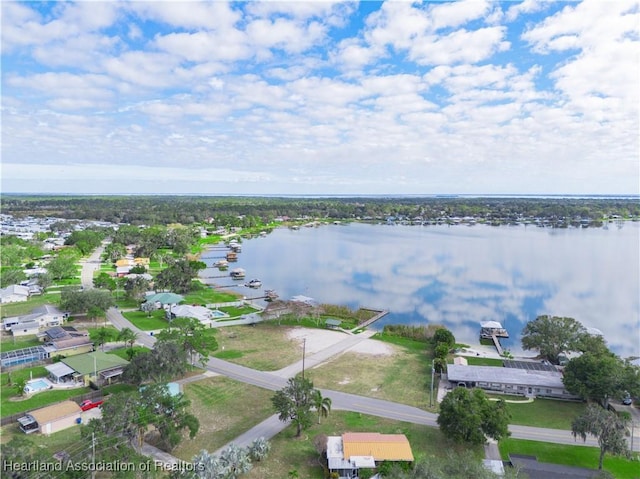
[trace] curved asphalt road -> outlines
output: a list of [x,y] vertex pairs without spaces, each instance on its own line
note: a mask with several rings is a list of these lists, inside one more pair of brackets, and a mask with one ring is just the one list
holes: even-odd
[[[332,399],[332,409],[352,411],[402,421],[436,427],[437,415],[414,407],[388,401],[365,397],[332,390],[322,389],[322,394]],[[206,370],[249,384],[274,391],[282,389],[287,384],[287,379],[302,370],[300,362],[272,373],[259,371],[215,358],[210,358],[205,366]],[[586,443],[574,439],[570,431],[514,425],[510,425],[511,438],[524,439],[561,444],[573,444],[599,447],[596,439],[588,437]],[[256,438],[261,437],[269,438],[287,426],[274,415],[240,436],[233,442],[238,445],[246,445]],[[139,343],[151,349],[157,339],[132,325],[116,308],[111,308],[107,313],[107,318],[118,330],[127,327],[137,333]],[[306,364],[317,364],[352,347],[357,341],[365,339],[366,335],[357,335],[340,342],[341,347],[332,346],[329,351],[321,351],[306,358]],[[84,265],[94,266],[99,260],[101,252],[100,247]],[[640,439],[634,443],[634,450],[640,451]],[[83,273],[83,286],[91,287],[91,281],[84,282],[85,275]]]

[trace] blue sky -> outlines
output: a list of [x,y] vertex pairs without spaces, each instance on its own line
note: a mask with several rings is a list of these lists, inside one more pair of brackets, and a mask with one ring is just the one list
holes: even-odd
[[636,194],[640,193],[639,147],[640,9],[638,1],[506,2],[473,0],[454,2],[346,2],[342,1],[252,2],[2,2],[2,192],[148,194]]

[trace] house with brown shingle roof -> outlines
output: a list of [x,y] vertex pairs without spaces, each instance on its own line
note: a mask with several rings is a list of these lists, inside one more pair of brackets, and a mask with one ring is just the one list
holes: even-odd
[[329,436],[327,442],[327,453],[328,465],[330,472],[337,472],[340,479],[350,479],[359,477],[359,469],[364,468],[374,469],[382,461],[407,462],[413,462],[414,459],[409,441],[404,434],[356,433],[345,433],[341,436]]

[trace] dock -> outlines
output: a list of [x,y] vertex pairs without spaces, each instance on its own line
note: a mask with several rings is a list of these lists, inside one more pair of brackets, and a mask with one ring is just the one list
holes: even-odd
[[491,338],[497,351],[500,356],[503,356],[503,350],[500,343],[498,338],[496,334],[492,334]]
[[362,308],[360,309],[377,312],[377,314],[373,317],[362,323],[358,325],[358,328],[365,328],[389,313],[389,311],[387,310],[375,310],[366,308]]

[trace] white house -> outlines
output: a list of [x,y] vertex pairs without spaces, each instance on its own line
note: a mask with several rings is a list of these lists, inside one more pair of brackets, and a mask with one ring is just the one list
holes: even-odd
[[[31,314],[3,319],[3,328],[7,331],[12,331],[23,330],[22,324],[36,323],[39,328],[58,326],[62,324],[65,318],[64,314],[54,306],[46,304],[32,310]],[[36,334],[34,333],[27,333],[30,334]],[[29,326],[33,329],[31,325]]]
[[0,289],[0,303],[7,303],[20,302],[28,300],[29,296],[29,287],[20,285],[11,285],[5,288]]

